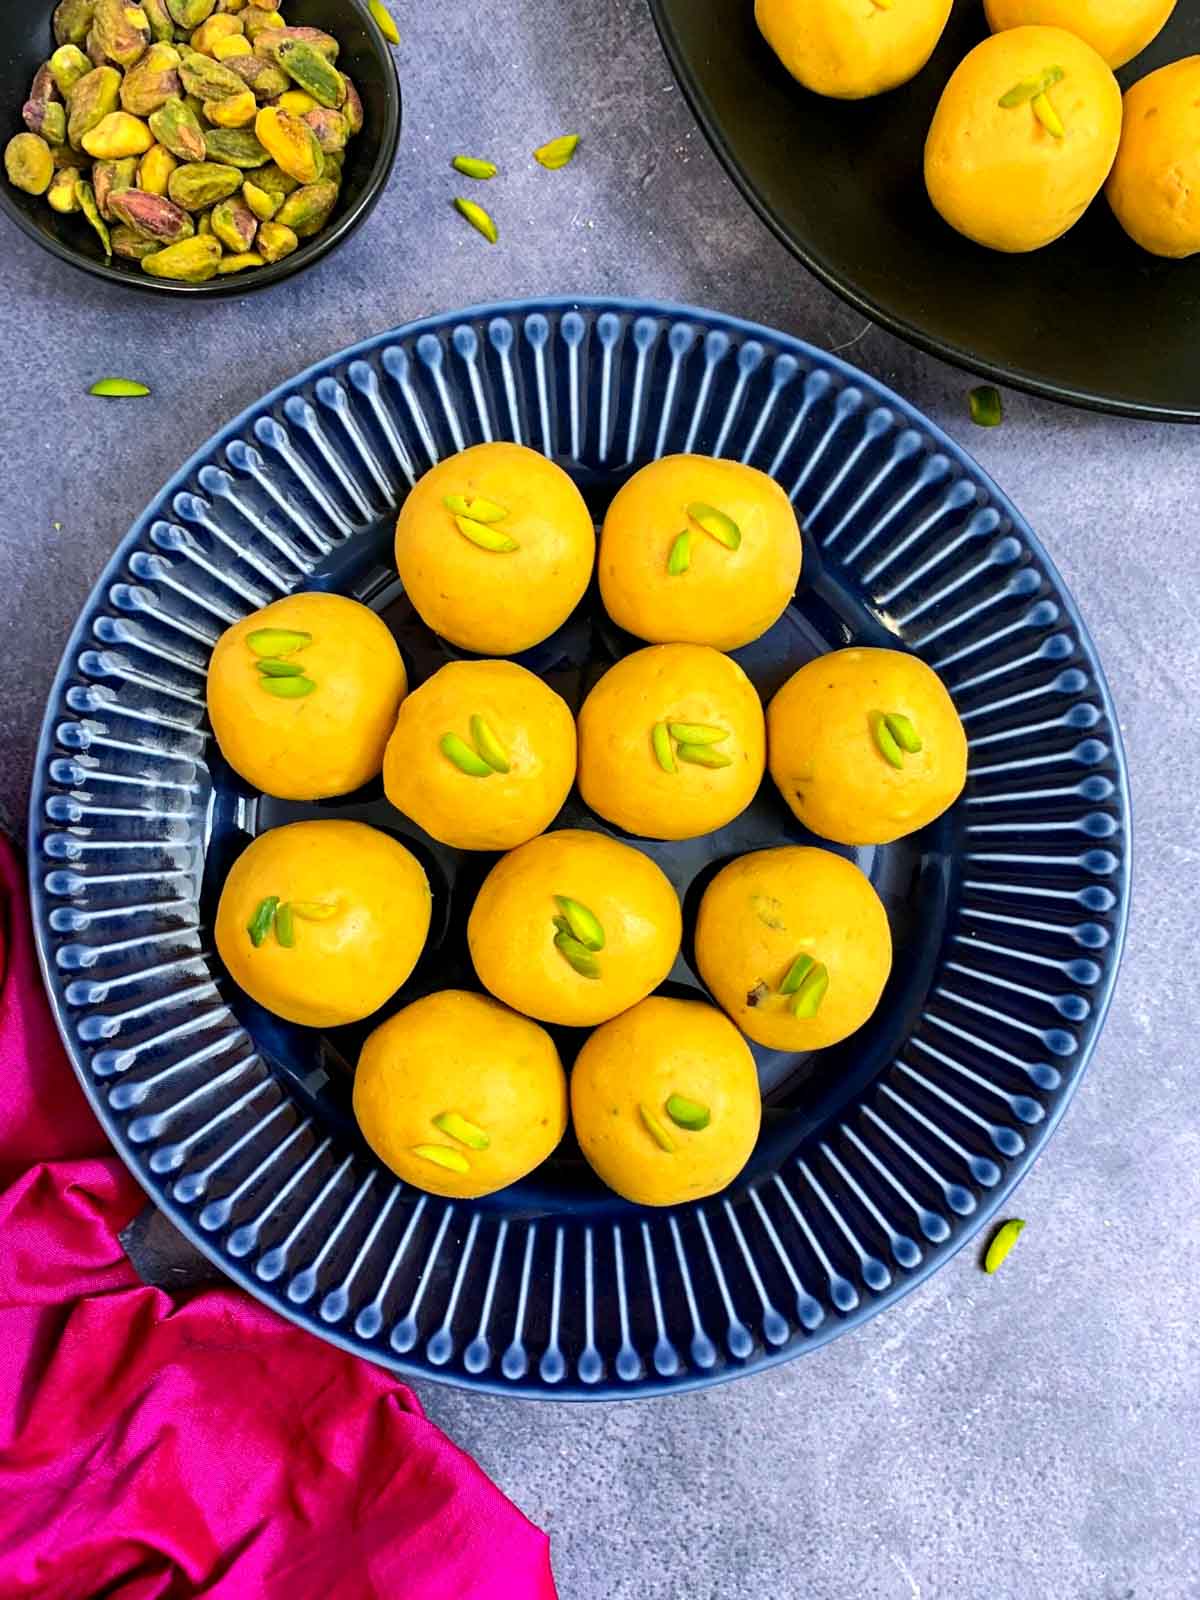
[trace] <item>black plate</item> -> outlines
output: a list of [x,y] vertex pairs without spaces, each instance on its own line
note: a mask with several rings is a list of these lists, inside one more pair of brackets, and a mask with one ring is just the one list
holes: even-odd
[[[810,94],[790,78],[756,29],[752,0],[649,0],[664,46],[701,125],[735,181],[766,223],[818,277],[868,317],[935,355],[1017,387],[1072,404],[1161,420],[1200,421],[1200,257],[1176,263],[1149,257],[1125,237],[1101,196],[1068,236],[1040,252],[1012,258],[987,251],[954,233],[931,208],[922,183],[922,147],[940,92],[957,63],[986,33],[980,0],[958,0],[938,50],[925,70],[903,88],[864,102],[840,102]],[[1124,88],[1159,66],[1200,50],[1200,7],[1184,0],[1155,43],[1118,74]]]

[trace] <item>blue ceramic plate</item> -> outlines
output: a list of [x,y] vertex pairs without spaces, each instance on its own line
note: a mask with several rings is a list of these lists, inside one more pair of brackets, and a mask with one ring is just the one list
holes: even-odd
[[[897,1299],[981,1229],[1049,1137],[1093,1049],[1118,967],[1128,892],[1128,794],[1115,717],[1091,641],[1057,574],[1026,523],[970,458],[892,392],[834,358],[778,333],[701,310],[609,300],[502,305],[431,319],[366,342],[305,373],[235,420],[174,477],[124,540],[78,623],[50,698],[35,782],[31,846],[35,915],[48,990],[81,1081],[115,1145],[158,1204],[233,1280],[312,1331],[402,1373],[530,1396],[635,1397],[707,1384],[809,1351]],[[884,896],[898,946],[895,971],[875,1019],[845,1045],[807,1058],[758,1051],[767,1110],[759,1146],[743,1176],[719,1198],[661,1213],[633,1207],[601,1188],[570,1143],[528,1180],[481,1203],[446,1203],[401,1186],[364,1149],[349,1112],[351,1069],[367,1025],[322,1035],[275,1020],[235,990],[212,951],[210,931],[218,889],[234,856],[260,830],[310,815],[363,817],[405,839],[427,864],[437,902],[429,949],[393,1007],[433,988],[472,982],[463,933],[467,907],[492,858],[459,855],[429,840],[385,803],[378,783],[348,799],[307,807],[252,793],[221,761],[204,720],[205,663],[225,626],[296,586],[335,588],[371,603],[394,628],[416,682],[453,653],[413,616],[390,562],[393,516],[412,481],[445,454],[493,437],[521,439],[572,472],[597,515],[632,470],[666,451],[703,451],[751,462],[784,484],[805,524],[804,585],[775,629],[738,655],[765,697],[812,655],[853,640],[908,647],[942,674],[969,729],[971,773],[962,803],[919,837],[853,854]],[[699,891],[720,862],[746,849],[806,838],[768,782],[743,818],[710,839],[644,845],[681,891],[689,936],[666,989],[699,992],[688,943]],[[589,599],[558,634],[523,659],[575,703],[607,662],[633,646]],[[573,797],[560,821],[603,828]],[[568,1058],[580,1036],[558,1031]]]

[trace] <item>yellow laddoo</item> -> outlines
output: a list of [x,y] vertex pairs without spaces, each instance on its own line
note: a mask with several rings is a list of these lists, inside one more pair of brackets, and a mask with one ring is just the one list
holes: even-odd
[[891,968],[892,944],[886,912],[870,882],[853,863],[829,851],[812,847],[789,846],[747,854],[722,869],[704,892],[698,915],[694,947],[700,973],[715,998],[751,1040],[780,1050],[806,1051],[834,1044],[857,1030],[875,1011]]
[[638,850],[598,833],[568,828],[540,836],[500,859],[484,882],[468,921],[468,941],[475,969],[483,985],[499,999],[527,1015],[558,1024],[588,1026],[603,1022],[644,998],[666,977],[679,951],[682,929],[680,905],[674,888],[656,864]]
[[354,1080],[353,1109],[363,1136],[379,1158],[406,1183],[435,1194],[464,1200],[490,1194],[527,1175],[554,1151],[567,1127],[567,1081],[555,1044],[543,1028],[491,999],[469,991],[441,991],[413,1002],[377,1028],[364,1043]]
[[803,666],[778,690],[767,709],[769,768],[782,796],[799,821],[816,834],[846,845],[883,844],[921,829],[945,811],[960,795],[966,779],[967,743],[961,721],[941,680],[924,662],[905,652],[857,647],[829,653]]
[[630,833],[660,839],[686,839],[715,831],[741,813],[753,800],[765,768],[765,729],[761,704],[754,686],[733,659],[703,644],[656,645],[634,652],[611,667],[588,694],[579,716],[580,761],[579,780],[582,797],[592,809]]
[[222,889],[215,925],[217,950],[235,982],[259,1004],[290,1021],[324,1029],[370,1016],[407,980],[425,945],[431,918],[431,892],[422,866],[408,850],[385,833],[356,821],[305,821],[274,829],[254,840],[235,863]]
[[1125,112],[1120,147],[1105,192],[1120,225],[1143,249],[1162,257],[1183,258],[1200,251],[1200,55],[1194,55],[1164,67],[1140,80],[1125,94]]
[[536,451],[513,442],[476,445],[439,463],[421,478],[406,499],[396,524],[395,553],[400,578],[418,614],[430,628],[456,645],[483,655],[505,656],[526,650],[550,635],[568,618],[588,587],[595,557],[595,530],[589,510],[572,480],[560,467]]
[[1138,54],[1157,36],[1174,11],[1176,0],[984,0],[987,19],[993,33],[1020,26],[1041,25],[1062,28],[1084,39],[1115,71]]
[[583,1154],[600,1179],[624,1198],[643,1205],[666,1206],[703,1198],[724,1189],[740,1172],[755,1147],[761,1119],[761,1101],[754,1057],[736,1028],[722,1013],[706,1003],[652,996],[594,1031],[581,1049],[570,1077],[572,1120]]
[[696,455],[675,455],[644,466],[616,494],[605,517],[600,544],[599,574],[602,599],[613,621],[637,637],[656,643],[691,642],[731,650],[755,640],[779,618],[795,591],[802,561],[802,542],[796,516],[784,490],[766,474],[737,462]]
[[309,800],[347,794],[377,776],[407,684],[404,662],[388,628],[371,610],[355,601],[333,594],[302,592],[276,602],[231,626],[219,639],[210,662],[207,685],[208,714],[222,755],[243,778],[265,793],[282,798]]
[[914,77],[927,63],[946,25],[954,0],[840,0],[756,0],[755,17],[763,36],[792,76],[808,89],[825,96],[847,99],[863,99],[894,88]]
[[544,831],[557,815],[575,779],[576,737],[573,715],[563,699],[529,671],[510,661],[474,661],[448,663],[405,699],[384,759],[384,787],[389,800],[435,839],[461,849],[501,851],[511,849]]
[[1091,46],[1060,27],[1018,27],[991,36],[971,51],[952,75],[940,99],[925,146],[925,181],[932,204],[953,228],[978,243],[999,251],[1019,254],[1041,248],[1065,233],[1082,215],[1105,181],[1117,150],[1122,118],[1121,93],[1111,70]]

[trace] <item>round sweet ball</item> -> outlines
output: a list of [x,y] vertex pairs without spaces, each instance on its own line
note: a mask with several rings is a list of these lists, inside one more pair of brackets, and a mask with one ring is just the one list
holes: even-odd
[[556,1047],[545,1029],[483,995],[448,989],[417,1000],[376,1028],[363,1045],[354,1080],[353,1107],[361,1132],[376,1155],[404,1181],[430,1193],[457,1199],[478,1198],[511,1185],[540,1165],[559,1144],[567,1125],[567,1081]]
[[585,802],[596,812],[631,834],[660,839],[686,839],[715,831],[737,817],[753,800],[765,768],[765,728],[761,704],[754,686],[734,659],[704,645],[676,644],[647,647],[624,658],[609,669],[588,694],[579,716],[579,786]]
[[816,94],[843,99],[859,99],[876,95],[907,82],[924,67],[939,40],[951,12],[953,0],[904,0],[894,5],[887,0],[756,0],[755,14],[760,31],[792,76]]
[[379,774],[386,744],[408,685],[404,663],[389,629],[369,608],[345,597],[324,593],[301,593],[279,600],[233,625],[219,638],[210,662],[207,683],[208,713],[220,750],[233,769],[255,788],[279,798],[313,800],[350,793]]
[[431,921],[431,893],[425,873],[417,858],[390,836],[363,823],[332,820],[301,822],[274,829],[256,838],[237,860],[223,885],[214,933],[219,954],[235,982],[259,1004],[288,1021],[327,1029],[362,1019],[378,1009],[408,979],[424,947]]
[[563,624],[582,597],[590,580],[595,556],[595,526],[581,494],[565,471],[536,451],[513,442],[476,445],[440,462],[420,479],[403,504],[396,527],[395,552],[399,576],[418,614],[431,629],[461,648],[490,656],[507,656],[533,647]]
[[622,1197],[642,1205],[667,1206],[701,1199],[725,1189],[743,1168],[755,1147],[761,1120],[761,1099],[753,1054],[736,1028],[722,1013],[706,1003],[651,996],[593,1032],[579,1053],[570,1079],[572,1119],[582,1152],[599,1178]]
[[853,862],[816,847],[789,846],[747,854],[722,868],[704,893],[698,915],[695,944],[698,968],[711,993],[747,1036],[766,1047],[796,1052],[833,1045],[857,1030],[874,1013],[891,969],[892,945],[886,911],[869,881]]
[[980,244],[1000,252],[1021,253],[1039,249],[1061,236],[1080,218],[1103,185],[1116,155],[1122,120],[1121,92],[1110,68],[1088,43],[1061,28],[1026,26],[994,34],[971,51],[955,71],[942,94],[926,141],[924,161],[926,186],[933,205],[950,226]]
[[1067,30],[1085,41],[1115,70],[1141,52],[1165,26],[1175,8],[1176,0],[984,0],[987,19],[993,33],[1025,25],[1052,26]]
[[745,645],[767,631],[782,614],[795,591],[802,561],[802,542],[796,516],[784,490],[766,474],[738,462],[694,455],[677,455],[657,460],[638,471],[616,494],[605,518],[600,543],[599,574],[603,602],[614,623],[636,636],[654,643],[691,642],[729,650]]
[[524,1014],[561,1025],[590,1026],[603,1022],[646,997],[667,976],[679,951],[682,933],[681,907],[673,886],[656,864],[636,848],[587,830],[565,829],[540,836],[503,857],[484,881],[468,921],[468,942],[478,978],[494,996]]
[[438,841],[460,849],[507,851],[543,832],[559,812],[575,779],[577,731],[569,708],[561,697],[528,670],[505,660],[448,663],[405,699],[383,762],[387,799]]
[[1110,205],[1124,231],[1145,250],[1162,257],[1181,258],[1200,252],[1200,55],[1194,55],[1164,67],[1138,81],[1125,95],[1125,112],[1120,147],[1105,191]]
[[900,651],[856,647],[828,653],[801,667],[774,695],[767,714],[770,771],[782,797],[801,823],[822,837],[847,845],[883,844],[919,830],[937,818],[958,798],[965,784],[968,752],[965,732],[951,698],[935,672],[916,657]]

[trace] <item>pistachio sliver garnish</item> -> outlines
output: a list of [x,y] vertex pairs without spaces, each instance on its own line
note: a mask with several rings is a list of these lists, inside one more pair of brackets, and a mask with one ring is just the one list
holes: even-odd
[[689,570],[691,551],[691,534],[689,530],[683,530],[676,537],[671,546],[667,562],[667,574],[673,576],[682,575]]
[[710,1108],[702,1103],[673,1092],[664,1104],[668,1115],[675,1124],[690,1131],[701,1131],[709,1126],[711,1118]]
[[557,932],[573,938],[574,936],[571,931],[570,925],[565,917],[560,914],[552,917],[552,922]]
[[465,496],[457,494],[448,494],[443,497],[443,506],[454,515],[469,515],[469,502]]
[[304,631],[272,628],[257,629],[248,635],[246,641],[253,654],[262,657],[278,657],[303,649],[312,642],[312,634]]
[[706,532],[729,550],[738,550],[741,540],[741,532],[736,522],[725,513],[703,502],[692,502],[686,507],[688,516]]
[[709,745],[721,743],[729,737],[728,730],[714,726],[670,721],[668,725],[671,736],[680,744],[695,745]]
[[489,180],[497,175],[498,168],[494,162],[484,159],[459,154],[452,158],[451,167],[461,174],[477,181]]
[[278,942],[283,948],[293,948],[295,944],[295,931],[293,907],[287,901],[279,906],[275,920],[275,935]]
[[806,954],[801,954],[793,962],[778,990],[781,995],[791,995],[796,993],[799,989],[803,980],[814,965],[814,958]]
[[1003,421],[1003,405],[999,390],[993,386],[985,385],[974,388],[969,392],[968,403],[971,420],[977,425],[983,427],[998,427]]
[[433,1144],[422,1144],[411,1147],[413,1154],[424,1160],[439,1166],[446,1170],[461,1174],[467,1174],[470,1170],[470,1164],[466,1156],[453,1147]]
[[675,1153],[676,1146],[671,1136],[661,1122],[644,1103],[639,1103],[638,1110],[642,1121],[647,1131],[661,1150],[665,1153]]
[[1019,82],[1007,91],[998,102],[1001,108],[1012,109],[1033,100],[1037,96],[1062,80],[1065,75],[1064,69],[1058,66],[1053,66],[1044,70],[1038,78]]
[[315,689],[317,683],[305,676],[285,676],[283,677],[263,677],[259,679],[259,687],[275,697],[285,699],[297,699],[305,697]]
[[465,775],[482,778],[490,777],[493,773],[493,768],[456,733],[447,733],[441,738],[439,746],[443,754]]
[[829,976],[827,968],[822,964],[815,964],[806,974],[795,993],[791,1003],[791,1011],[794,1016],[801,1019],[809,1019],[817,1015],[829,985]]
[[571,161],[580,142],[580,134],[570,134],[558,137],[537,148],[533,153],[535,160],[547,170],[559,170]]
[[301,664],[275,658],[260,658],[255,663],[258,672],[265,677],[295,677],[304,675],[304,668]]
[[680,761],[712,769],[724,768],[733,764],[733,758],[711,745],[685,743],[677,745],[676,754]]
[[924,746],[912,720],[902,713],[884,713],[885,724],[895,740],[904,752],[911,754],[919,753]]
[[138,381],[114,377],[97,380],[88,390],[90,396],[105,398],[139,398],[149,396],[151,391],[146,385]]
[[569,897],[556,895],[555,900],[572,936],[591,951],[599,951],[605,947],[605,934],[601,922],[588,907]]
[[275,919],[280,900],[278,896],[270,896],[261,900],[246,928],[253,946],[257,948],[263,944]]
[[600,979],[600,969],[593,953],[581,942],[570,934],[560,931],[555,936],[554,942],[556,947],[577,974],[586,979]]
[[883,758],[896,769],[901,769],[903,765],[903,753],[888,725],[884,714],[880,712],[872,712],[870,718],[870,725],[875,744]]
[[1044,92],[1035,96],[1032,102],[1032,109],[1039,122],[1054,139],[1061,140],[1065,135],[1065,127],[1057,111]]
[[433,1124],[441,1132],[474,1150],[481,1151],[490,1148],[490,1139],[487,1133],[476,1124],[455,1112],[444,1112],[432,1118]]
[[986,1251],[984,1262],[984,1270],[990,1274],[995,1272],[1007,1258],[1025,1226],[1025,1219],[1013,1218],[1002,1224],[993,1236]]
[[477,496],[470,500],[465,514],[475,521],[486,525],[499,522],[510,514],[507,508],[483,496]]
[[654,725],[651,736],[654,753],[660,767],[665,773],[672,774],[678,772],[667,723],[660,722]]
[[458,212],[479,232],[492,244],[498,243],[498,228],[494,220],[487,211],[476,203],[461,197],[456,197],[453,203]]
[[401,41],[397,25],[388,8],[379,0],[369,0],[368,8],[373,19],[388,42],[394,46],[398,46]]
[[337,906],[335,902],[315,901],[292,901],[291,910],[295,917],[308,921],[323,921],[328,920],[336,914]]
[[471,733],[477,751],[489,767],[498,773],[508,774],[512,768],[506,751],[490,725],[482,715],[476,714],[470,718]]
[[518,542],[500,530],[461,514],[456,514],[455,520],[460,532],[471,542],[480,548],[495,553],[508,553],[520,548]]

